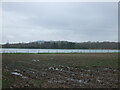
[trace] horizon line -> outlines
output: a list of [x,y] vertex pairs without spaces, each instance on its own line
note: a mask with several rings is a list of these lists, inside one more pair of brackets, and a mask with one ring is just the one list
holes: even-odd
[[109,40],[101,41],[89,41],[91,40],[85,41],[76,41],[64,40],[36,40],[32,41],[23,41],[15,42],[11,42],[7,41],[3,43],[0,43],[0,44],[4,44],[9,43],[10,44],[21,43],[25,43],[36,42],[41,41],[48,42],[55,41],[53,42],[62,41],[73,42],[77,43],[88,42],[120,42],[120,41],[107,41]]

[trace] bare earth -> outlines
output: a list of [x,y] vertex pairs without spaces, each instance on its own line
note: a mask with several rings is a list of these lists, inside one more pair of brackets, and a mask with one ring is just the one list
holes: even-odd
[[117,88],[119,83],[118,82],[118,54],[116,53],[106,53],[102,54],[3,54],[2,64],[3,76],[3,88]]

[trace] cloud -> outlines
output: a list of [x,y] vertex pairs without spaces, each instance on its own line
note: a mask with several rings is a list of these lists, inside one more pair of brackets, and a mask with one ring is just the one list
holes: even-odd
[[84,3],[64,3],[38,3],[34,2],[26,3],[21,2],[23,3],[18,2],[20,3],[3,3],[3,33],[3,42],[5,42],[8,40],[12,42],[26,41],[39,40],[60,40],[79,41],[77,42],[84,41],[107,41],[105,40],[113,41],[117,41],[118,25],[117,27],[118,20],[118,16],[117,3],[113,2],[111,2],[105,3],[107,2],[100,3],[94,2],[88,3],[90,2]]

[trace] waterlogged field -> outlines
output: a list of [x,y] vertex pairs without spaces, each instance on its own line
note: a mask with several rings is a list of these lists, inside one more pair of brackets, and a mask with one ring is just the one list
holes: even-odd
[[3,88],[117,88],[118,86],[118,54],[116,53],[94,53],[88,54],[83,53],[85,54],[3,54],[2,65],[3,74],[2,78]]
[[9,48],[2,48],[1,50],[0,48],[0,53],[116,53],[120,52],[120,50],[116,50],[106,49],[23,49]]

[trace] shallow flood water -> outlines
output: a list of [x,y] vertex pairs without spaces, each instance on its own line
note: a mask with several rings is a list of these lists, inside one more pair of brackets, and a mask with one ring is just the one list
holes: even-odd
[[8,48],[2,48],[1,50],[0,48],[0,53],[111,53],[120,52],[120,50],[116,50],[104,49],[22,49]]

